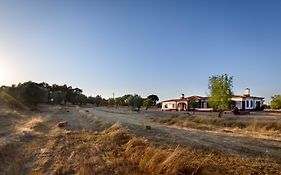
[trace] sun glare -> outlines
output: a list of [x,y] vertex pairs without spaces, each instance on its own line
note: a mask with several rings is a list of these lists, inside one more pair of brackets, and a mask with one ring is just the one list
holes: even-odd
[[5,76],[3,72],[4,71],[0,69],[0,86],[4,84],[5,80]]

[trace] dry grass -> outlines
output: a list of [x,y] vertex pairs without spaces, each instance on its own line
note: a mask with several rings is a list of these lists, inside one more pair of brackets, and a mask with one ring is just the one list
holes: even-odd
[[151,119],[155,122],[161,123],[169,125],[174,125],[182,127],[192,128],[206,130],[214,130],[220,128],[228,127],[229,128],[236,128],[243,129],[249,131],[265,132],[266,131],[281,131],[281,120],[275,120],[269,121],[265,119],[246,118],[240,117],[226,117],[220,118],[212,116],[203,116],[197,115],[193,116],[179,115],[172,115],[168,117],[154,117]]
[[106,175],[117,174],[128,174],[132,175],[147,174],[163,175],[178,174],[255,174],[276,174],[280,173],[280,165],[269,160],[251,160],[242,158],[238,156],[228,155],[221,153],[205,152],[186,148],[165,146],[161,147],[152,146],[146,139],[132,136],[119,123],[102,132],[81,131],[71,132],[65,135],[61,135],[50,138],[46,147],[39,155],[39,158],[32,170],[32,174],[77,174],[82,175],[102,174]]

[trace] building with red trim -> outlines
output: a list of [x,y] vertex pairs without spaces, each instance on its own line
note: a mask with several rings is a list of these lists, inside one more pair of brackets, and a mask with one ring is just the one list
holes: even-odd
[[[195,96],[185,97],[184,98],[184,94],[182,94],[181,98],[162,101],[162,111],[186,111],[191,110],[206,111],[210,111],[213,109],[208,107],[208,97]],[[264,97],[259,97],[251,96],[250,93],[250,89],[246,88],[243,95],[234,95],[231,99],[233,102],[234,107],[236,107],[240,110],[260,110],[264,101]]]

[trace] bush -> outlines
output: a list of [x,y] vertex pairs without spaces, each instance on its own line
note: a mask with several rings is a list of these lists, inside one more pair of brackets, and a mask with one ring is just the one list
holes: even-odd
[[232,112],[236,115],[239,115],[240,113],[239,109],[236,107],[234,107]]

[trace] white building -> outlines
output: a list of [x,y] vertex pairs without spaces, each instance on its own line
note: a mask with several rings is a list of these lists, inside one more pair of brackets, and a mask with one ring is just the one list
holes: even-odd
[[179,99],[174,99],[163,101],[162,102],[162,111],[184,111],[188,110],[188,105],[189,99],[184,97],[184,94],[181,95],[183,96]]
[[[162,111],[181,111],[194,110],[203,111],[208,110],[208,111],[212,110],[212,108],[208,108],[208,97],[192,96],[188,97],[184,97],[184,94],[182,94],[182,97],[178,99],[174,99],[162,101]],[[259,97],[251,96],[250,93],[250,89],[246,87],[244,94],[242,95],[235,95],[230,99],[234,102],[234,106],[238,108],[240,110],[260,110],[264,101],[264,97]]]
[[207,97],[196,96],[184,97],[184,94],[182,94],[182,97],[178,99],[174,99],[163,101],[162,102],[162,111],[183,111],[199,109],[207,109]]
[[231,100],[235,102],[235,107],[236,107],[240,110],[260,110],[264,101],[264,99],[263,97],[259,97],[251,96],[250,93],[250,89],[248,88],[246,88],[243,95],[234,95]]

